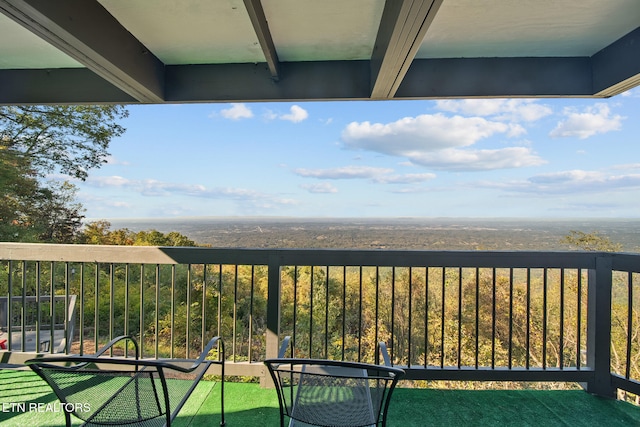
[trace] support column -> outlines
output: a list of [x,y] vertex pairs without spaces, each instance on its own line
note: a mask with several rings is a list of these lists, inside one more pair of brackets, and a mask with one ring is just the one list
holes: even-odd
[[611,362],[611,335],[612,269],[612,259],[610,255],[603,254],[596,257],[596,269],[589,271],[588,296],[587,341],[587,365],[595,371],[594,379],[586,384],[586,391],[600,396],[615,398],[616,390],[612,383],[610,366]]
[[[281,285],[280,281],[281,275],[281,259],[277,252],[274,251],[269,254],[268,275],[268,295],[266,321],[266,338],[265,336],[266,349],[265,358],[276,358],[278,354],[279,346],[280,320],[281,316]],[[265,365],[263,369],[263,374],[260,382],[262,387],[275,387]]]

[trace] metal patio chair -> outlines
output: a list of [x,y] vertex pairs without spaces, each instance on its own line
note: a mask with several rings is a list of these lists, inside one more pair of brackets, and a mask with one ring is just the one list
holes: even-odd
[[285,417],[289,418],[289,427],[307,426],[346,427],[385,426],[392,393],[398,381],[404,374],[403,370],[391,366],[385,344],[381,342],[379,348],[383,355],[385,365],[329,360],[289,358],[284,357],[290,338],[286,337],[280,350],[278,359],[266,359],[265,363],[274,381],[279,398],[281,427],[285,427]]
[[[28,360],[26,364],[50,385],[61,403],[68,427],[72,425],[71,414],[85,422],[83,426],[170,426],[193,391],[212,363],[221,365],[221,425],[225,425],[224,410],[224,345],[220,337],[213,337],[197,359],[166,359],[154,360],[140,359],[137,341],[132,336],[121,336],[111,341],[93,356],[64,356],[46,357]],[[118,342],[126,345],[125,352],[132,346],[136,356],[124,357],[103,357],[107,352],[111,353]],[[208,360],[207,357],[216,346],[218,360]]]

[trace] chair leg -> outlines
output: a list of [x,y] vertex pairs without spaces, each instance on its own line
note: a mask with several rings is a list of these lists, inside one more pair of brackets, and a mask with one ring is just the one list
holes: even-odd
[[225,364],[224,345],[222,348],[222,352],[221,375],[221,420],[220,424],[221,426],[225,426],[226,422],[225,423],[224,402],[224,394],[225,372]]
[[71,418],[70,413],[68,411],[64,410],[62,411],[65,413],[65,417],[66,425],[68,427],[72,427]]
[[221,388],[221,417],[220,426],[225,426],[226,422],[225,423],[224,404],[224,374],[222,375]]

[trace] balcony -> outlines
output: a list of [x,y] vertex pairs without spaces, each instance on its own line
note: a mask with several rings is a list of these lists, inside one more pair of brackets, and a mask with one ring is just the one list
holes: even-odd
[[[391,404],[407,408],[401,401],[417,403],[436,391],[418,389],[437,380],[447,383],[473,381],[527,388],[530,383],[581,384],[589,393],[605,397],[640,395],[639,307],[640,255],[591,252],[485,252],[229,249],[156,247],[121,247],[0,243],[0,312],[5,301],[3,326],[7,348],[0,355],[0,363],[15,366],[34,355],[20,351],[33,339],[40,352],[90,353],[113,337],[123,334],[134,334],[142,344],[143,357],[193,357],[211,336],[223,335],[229,353],[227,371],[229,376],[258,377],[266,385],[263,359],[275,356],[282,336],[292,335],[294,356],[375,362],[375,341],[387,341],[393,362],[407,370],[407,381]],[[61,329],[61,340],[42,348],[45,331]],[[494,389],[488,401],[517,398],[516,391],[506,397]],[[587,405],[599,405],[600,399],[580,392],[591,400]]]

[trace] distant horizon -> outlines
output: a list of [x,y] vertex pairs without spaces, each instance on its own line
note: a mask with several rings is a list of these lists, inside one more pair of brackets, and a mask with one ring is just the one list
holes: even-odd
[[564,250],[569,245],[561,243],[563,238],[573,232],[595,233],[609,237],[613,242],[622,244],[626,251],[640,252],[640,219],[611,219],[593,218],[589,219],[491,218],[454,218],[450,217],[416,218],[319,218],[249,217],[189,217],[179,218],[123,219],[110,221],[112,229],[128,229],[134,232],[156,230],[163,233],[178,232],[198,243],[220,247],[286,248],[435,249],[464,250],[481,248],[499,250],[515,249],[524,250]]
[[298,217],[276,216],[183,216],[181,217],[159,217],[137,218],[85,218],[85,223],[104,220],[110,222],[123,223],[130,222],[134,223],[139,222],[170,222],[193,221],[264,221],[290,221],[294,222],[305,221],[325,221],[329,222],[344,221],[439,221],[453,220],[462,221],[527,221],[534,222],[538,221],[545,222],[551,221],[558,222],[589,221],[599,222],[632,221],[636,221],[640,222],[640,217],[615,218],[601,217],[557,217],[555,218],[549,217],[456,217],[452,216],[448,217],[443,216],[435,217],[402,216],[390,217]]

